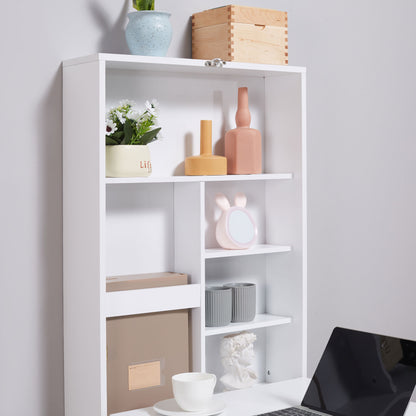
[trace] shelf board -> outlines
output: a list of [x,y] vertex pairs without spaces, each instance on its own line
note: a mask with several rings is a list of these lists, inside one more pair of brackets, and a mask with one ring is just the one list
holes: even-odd
[[113,317],[131,315],[155,312],[200,307],[200,301],[201,297],[200,290],[200,284],[189,284],[187,285],[182,285],[144,289],[109,292],[105,292],[105,309],[106,317]]
[[203,75],[204,77],[212,75],[231,76],[251,76],[255,77],[276,76],[294,73],[295,74],[305,73],[307,68],[297,66],[260,64],[252,63],[228,62],[222,67],[208,67],[204,65],[206,60],[168,57],[139,56],[135,55],[98,53],[91,55],[73,59],[66,60],[62,63],[64,67],[83,64],[100,61],[105,63],[106,67],[112,69],[142,70],[155,71],[164,71],[199,74]]
[[285,245],[260,244],[248,249],[236,250],[216,248],[205,249],[205,259],[220,258],[228,257],[243,256],[261,254],[279,253],[283,252],[287,252],[291,251],[291,246]]
[[285,317],[266,314],[258,314],[253,321],[250,322],[232,323],[226,326],[220,327],[205,327],[205,336],[211,336],[220,334],[224,334],[256,329],[261,328],[276,326],[290,323],[293,319],[290,317]]
[[106,178],[106,184],[132,184],[155,183],[164,183],[187,182],[214,182],[241,181],[276,180],[285,180],[294,178],[292,173],[272,173],[270,174],[235,175],[207,176],[181,176],[159,177],[152,177],[154,176],[146,177],[120,178]]

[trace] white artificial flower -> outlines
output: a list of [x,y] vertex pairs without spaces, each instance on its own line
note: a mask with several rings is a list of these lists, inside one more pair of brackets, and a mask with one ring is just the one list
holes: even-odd
[[123,114],[119,110],[115,110],[115,113],[117,117],[122,124],[124,124],[126,120]]
[[120,101],[119,106],[120,107],[128,106],[129,105],[130,107],[134,107],[135,105],[134,101],[128,99],[124,99]]
[[151,114],[151,115],[155,115],[155,111],[152,105],[148,100],[147,102],[146,100],[145,105],[147,112]]
[[156,99],[153,99],[151,102],[147,101],[145,103],[146,108],[147,112],[156,117],[158,116],[159,108],[159,104]]
[[107,119],[106,122],[106,135],[110,135],[116,131],[117,130],[117,126],[116,125],[111,119]]
[[160,106],[158,101],[156,100],[158,99],[153,98],[151,102],[151,104],[156,112],[157,113],[159,112]]
[[140,119],[141,114],[137,110],[131,109],[127,112],[126,117],[126,118],[131,119],[137,121]]

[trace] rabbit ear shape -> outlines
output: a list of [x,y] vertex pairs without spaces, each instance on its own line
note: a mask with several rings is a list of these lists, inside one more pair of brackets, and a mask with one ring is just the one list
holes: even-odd
[[218,193],[216,196],[216,202],[220,209],[221,208],[223,211],[227,211],[229,208],[230,210],[230,205],[229,201],[225,195],[221,193]]
[[243,208],[245,207],[247,202],[247,198],[245,194],[240,192],[235,195],[235,201],[234,199],[235,205],[241,208]]

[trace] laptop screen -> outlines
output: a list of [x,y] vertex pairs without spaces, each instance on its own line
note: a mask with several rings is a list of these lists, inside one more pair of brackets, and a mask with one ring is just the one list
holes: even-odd
[[416,342],[341,328],[335,328],[330,338],[303,400],[302,405],[316,410],[340,416],[403,416],[416,382]]

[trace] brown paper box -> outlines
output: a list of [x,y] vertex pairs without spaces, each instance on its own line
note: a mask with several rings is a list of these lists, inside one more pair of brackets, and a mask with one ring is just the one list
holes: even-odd
[[153,406],[156,402],[173,397],[171,378],[174,374],[190,371],[189,358],[188,318],[189,314],[188,310],[171,311],[114,318],[107,319],[107,382],[108,414],[146,407]]
[[166,272],[161,273],[152,273],[131,275],[107,277],[106,282],[106,291],[108,292],[130,290],[150,288],[178,285],[187,284],[187,275],[182,273]]

